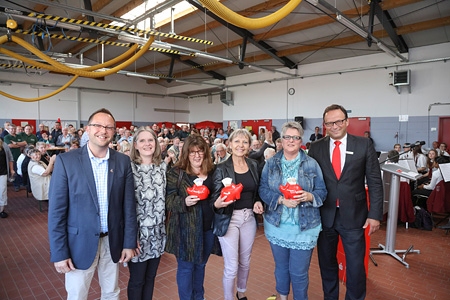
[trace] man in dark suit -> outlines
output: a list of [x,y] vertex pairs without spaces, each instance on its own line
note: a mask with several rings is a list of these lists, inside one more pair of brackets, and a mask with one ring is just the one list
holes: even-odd
[[119,299],[120,290],[118,286],[119,263],[126,263],[134,256],[137,243],[137,224],[133,177],[129,157],[108,148],[115,131],[115,119],[107,109],[100,109],[90,116],[86,130],[89,135],[89,142],[82,148],[58,155],[56,160],[49,191],[48,231],[49,235],[51,258],[57,272],[65,274],[68,299],[87,299],[90,283],[97,268],[103,299]]
[[315,131],[312,135],[311,133],[310,140],[311,142],[316,141],[322,138],[324,136],[320,133],[319,132],[320,128],[317,126],[315,127]]
[[[327,129],[327,137],[312,143],[308,154],[318,162],[323,173],[328,192],[327,198],[321,209],[321,216],[323,229],[319,236],[318,243],[318,256],[324,294],[324,299],[339,299],[339,291],[338,266],[336,256],[339,235],[341,237],[347,259],[347,267],[346,272],[347,284],[346,299],[364,299],[366,294],[366,277],[364,264],[365,248],[365,228],[370,225],[369,236],[378,230],[382,219],[383,191],[379,164],[375,150],[369,139],[347,134],[347,127],[349,123],[347,112],[342,106],[334,104],[326,108],[323,115],[324,124]],[[368,209],[365,186],[365,178],[368,186],[370,205],[370,209]]]

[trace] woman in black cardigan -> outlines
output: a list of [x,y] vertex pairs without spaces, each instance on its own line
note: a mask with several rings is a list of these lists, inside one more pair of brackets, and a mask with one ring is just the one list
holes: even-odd
[[[232,133],[229,139],[229,145],[232,155],[229,159],[218,165],[214,174],[214,191],[211,198],[214,200],[213,207],[216,215],[214,222],[214,233],[218,235],[224,259],[224,272],[223,277],[224,299],[229,300],[234,299],[235,280],[237,276],[237,290],[236,297],[239,299],[247,299],[245,296],[249,271],[251,253],[257,226],[254,213],[263,214],[263,207],[257,193],[259,182],[259,177],[257,167],[257,162],[246,157],[249,151],[251,142],[251,137],[248,131],[244,129],[238,129]],[[224,186],[222,182],[223,178],[232,178],[232,183],[237,184],[241,183],[243,187],[239,200],[235,201],[227,201],[227,196],[221,197],[220,195],[221,191]]]
[[188,137],[184,144],[179,161],[167,174],[166,208],[169,219],[167,227],[167,237],[166,252],[176,255],[178,265],[176,278],[180,300],[204,300],[204,287],[205,267],[211,252],[216,253],[213,248],[214,236],[212,230],[212,222],[214,213],[209,202],[210,197],[202,200],[197,196],[189,195],[186,190],[194,185],[194,180],[202,180],[211,192],[213,188],[213,177],[214,167],[208,145],[200,135],[195,134]]

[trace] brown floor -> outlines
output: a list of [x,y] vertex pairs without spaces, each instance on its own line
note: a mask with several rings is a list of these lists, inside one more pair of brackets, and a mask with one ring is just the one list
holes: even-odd
[[[47,203],[43,203],[43,212],[39,211],[38,201],[33,198],[27,198],[24,190],[14,192],[13,187],[8,187],[9,203],[6,209],[10,216],[6,219],[0,219],[0,299],[65,299],[64,277],[56,272],[49,260],[49,250],[47,234]],[[444,230],[423,231],[398,225],[396,246],[403,250],[413,244],[415,249],[420,249],[420,254],[409,254],[406,259],[411,268],[407,268],[387,254],[374,254],[378,267],[369,261],[369,274],[367,284],[367,299],[381,299],[385,300],[400,299],[450,299],[450,234],[446,235]],[[273,259],[269,246],[261,228],[258,231],[253,252],[247,297],[253,300],[264,300],[274,292]],[[161,300],[177,300],[176,265],[173,255],[165,254],[162,258],[157,277],[154,299]],[[221,257],[212,256],[207,266],[207,273],[205,282],[206,300],[222,299],[221,279],[223,266]],[[323,299],[316,251],[314,253],[310,270],[309,299]],[[371,238],[371,246],[376,247],[385,243],[386,229],[384,223],[382,229]],[[122,290],[121,299],[126,299],[126,289],[128,277],[128,270],[121,266],[120,286]],[[100,299],[100,294],[98,283],[94,278],[88,299]],[[344,299],[345,285],[341,284],[340,298]]]

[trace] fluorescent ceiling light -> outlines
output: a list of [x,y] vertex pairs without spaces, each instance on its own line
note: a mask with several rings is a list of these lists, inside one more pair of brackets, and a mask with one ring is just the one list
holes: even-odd
[[18,15],[14,14],[14,18],[22,19],[34,22],[39,21],[45,21],[45,24],[50,26],[54,26],[70,30],[79,31],[81,31],[81,26],[76,25],[48,19],[44,19],[44,20],[40,18],[26,16],[22,15]]
[[231,64],[233,64],[233,61],[229,59],[216,56],[205,53],[200,52],[196,52],[195,55],[196,57],[200,57],[210,59],[219,61]]
[[393,50],[382,42],[380,41],[378,41],[377,44],[378,47],[386,53],[396,58],[400,58],[402,60],[400,61],[407,62],[408,60],[408,59],[396,51]]
[[358,25],[349,19],[345,18],[343,15],[339,14],[337,14],[336,18],[338,22],[339,22],[356,33],[362,37],[366,39],[368,36],[368,32]]
[[380,42],[378,42],[377,45],[379,48],[380,49],[394,57],[397,57],[397,53],[394,52],[394,51],[384,44]]
[[129,43],[133,43],[141,45],[143,45],[149,40],[140,37],[128,34],[120,33],[117,37],[118,39]]
[[153,47],[155,47],[163,49],[171,50],[172,48],[173,47],[169,44],[164,42],[157,41],[154,41],[152,44]]
[[152,79],[157,80],[161,78],[157,76],[154,76],[145,74],[133,73],[129,72],[125,74],[127,75],[125,76],[133,77],[137,77],[147,79]]
[[185,80],[176,79],[175,81],[179,83],[183,83],[197,85],[202,85],[202,83],[189,81]]

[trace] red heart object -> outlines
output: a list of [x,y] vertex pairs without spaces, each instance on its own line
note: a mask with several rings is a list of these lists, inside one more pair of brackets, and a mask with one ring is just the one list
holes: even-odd
[[285,199],[293,199],[294,195],[298,194],[297,192],[302,190],[302,188],[300,185],[296,184],[292,184],[286,183],[284,186],[282,185],[279,186],[279,189],[283,195]]
[[240,195],[243,189],[243,185],[240,183],[236,185],[237,184],[232,183],[232,184],[223,188],[221,192],[221,197],[227,196],[225,202],[227,202],[240,199]]
[[210,192],[207,186],[201,185],[202,186],[198,186],[194,184],[194,186],[190,187],[189,187],[186,189],[188,194],[190,195],[197,196],[200,200],[204,200],[207,199]]

